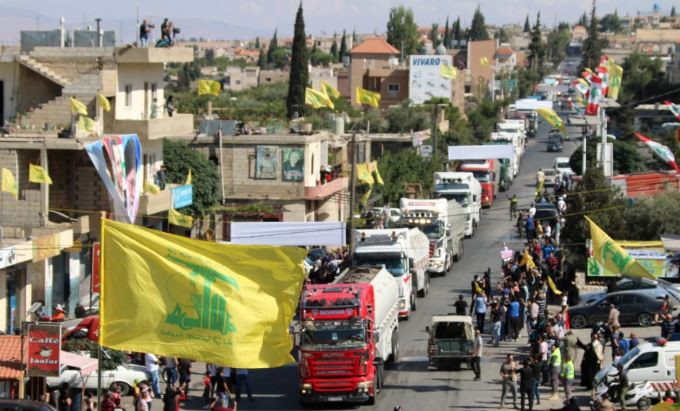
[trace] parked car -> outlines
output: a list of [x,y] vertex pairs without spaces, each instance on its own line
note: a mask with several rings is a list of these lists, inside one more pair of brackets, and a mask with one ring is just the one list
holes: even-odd
[[562,146],[563,138],[561,134],[550,134],[546,143],[546,150],[549,152],[561,152],[562,150]]
[[655,315],[661,312],[662,301],[647,293],[646,290],[630,290],[610,293],[598,300],[590,304],[583,304],[569,308],[568,312],[572,328],[584,328],[595,324],[599,322],[606,322],[608,318],[611,304],[615,304],[620,313],[619,318],[619,322],[623,325],[637,325],[645,327],[652,325]]
[[678,285],[659,279],[655,280],[644,278],[623,278],[609,285],[607,290],[585,293],[581,295],[580,302],[583,304],[591,304],[596,301],[601,299],[608,293],[617,291],[638,290],[643,290],[652,295],[657,299],[662,299],[667,295],[671,296],[671,302],[674,307],[674,312],[680,303],[680,290],[677,289]]
[[544,177],[544,186],[553,186],[557,183],[556,182],[560,177],[560,176],[559,172],[555,169],[545,169],[544,171],[543,169]]
[[[132,364],[121,364],[116,369],[110,370],[104,370],[102,377],[102,387],[112,388],[116,384],[121,387],[121,395],[127,395],[132,394],[135,381],[139,382],[151,380],[151,376],[144,366]],[[83,388],[83,380],[79,371],[62,366],[59,377],[46,377],[46,385],[51,389],[56,389],[60,387],[62,383],[68,383],[71,388]],[[85,376],[85,390],[97,390],[98,371],[94,371],[89,376]]]
[[48,404],[36,401],[24,400],[0,400],[0,411],[56,411],[56,409]]

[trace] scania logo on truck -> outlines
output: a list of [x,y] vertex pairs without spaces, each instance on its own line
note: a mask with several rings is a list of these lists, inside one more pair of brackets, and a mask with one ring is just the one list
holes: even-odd
[[324,353],[322,354],[322,358],[344,358],[344,353],[331,352],[329,353]]

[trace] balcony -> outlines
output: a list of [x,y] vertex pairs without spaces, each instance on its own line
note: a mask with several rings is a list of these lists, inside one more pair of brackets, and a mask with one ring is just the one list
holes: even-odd
[[183,63],[192,62],[194,58],[193,48],[189,47],[181,47],[159,48],[151,47],[147,48],[135,47],[123,47],[115,49],[115,58],[117,63]]
[[305,200],[319,200],[324,199],[338,192],[340,192],[346,188],[348,184],[348,178],[344,177],[340,177],[330,181],[323,184],[318,184],[313,187],[305,187]]
[[194,125],[193,114],[182,114],[178,113],[171,117],[167,117],[151,119],[131,120],[113,120],[110,131],[106,129],[105,133],[118,134],[137,134],[141,140],[157,140],[167,137],[176,136],[189,135],[194,133]]
[[172,190],[166,187],[166,189],[161,191],[157,194],[143,193],[140,198],[138,215],[150,215],[166,211],[172,208]]

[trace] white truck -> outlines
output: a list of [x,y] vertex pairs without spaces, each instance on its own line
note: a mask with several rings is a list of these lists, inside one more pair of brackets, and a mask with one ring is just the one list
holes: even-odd
[[412,311],[417,311],[417,300],[416,295],[423,297],[429,293],[430,279],[427,271],[429,264],[429,241],[426,235],[416,228],[397,228],[393,229],[377,229],[355,230],[355,244],[353,254],[353,266],[359,266],[364,265],[383,266],[395,277],[400,280],[399,301],[399,317],[407,319]]
[[515,146],[519,152],[522,157],[524,154],[527,134],[525,124],[525,120],[511,119],[506,119],[501,122],[497,124],[497,130],[498,132],[514,134],[517,135],[516,140],[512,141],[513,146]]
[[497,144],[502,143],[508,143],[513,145],[514,156],[510,159],[500,159],[502,164],[504,164],[508,167],[509,175],[513,180],[518,174],[522,155],[524,148],[523,140],[517,132],[492,132],[490,138],[491,141]]
[[434,198],[444,198],[448,200],[454,200],[461,206],[465,213],[465,228],[464,233],[467,238],[472,237],[480,221],[481,199],[481,185],[471,172],[434,172]]
[[435,199],[413,199],[403,198],[399,201],[402,215],[401,225],[408,227],[417,227],[427,235],[430,243],[430,262],[428,271],[432,274],[439,274],[444,275],[451,270],[453,263],[458,261],[463,256],[463,242],[465,227],[465,212],[459,204],[453,200],[448,200],[443,198]]

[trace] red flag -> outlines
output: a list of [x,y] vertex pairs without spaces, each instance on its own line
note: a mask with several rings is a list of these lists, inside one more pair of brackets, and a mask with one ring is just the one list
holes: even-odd
[[678,120],[680,120],[680,107],[677,105],[669,101],[664,101],[664,105],[668,106],[670,110],[676,118]]
[[602,94],[602,79],[595,75],[591,75],[591,85],[590,92],[588,98],[588,104],[586,110],[586,115],[597,115]]

